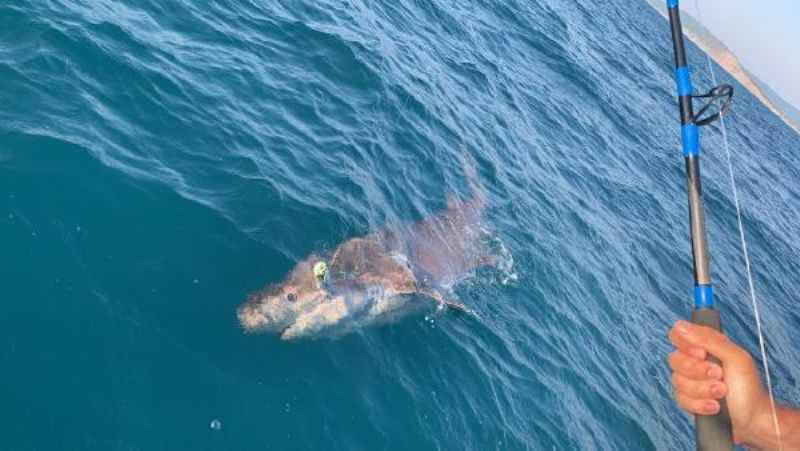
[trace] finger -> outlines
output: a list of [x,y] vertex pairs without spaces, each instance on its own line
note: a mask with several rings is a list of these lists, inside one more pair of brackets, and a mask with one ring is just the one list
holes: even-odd
[[675,348],[685,353],[693,356],[701,360],[705,360],[707,356],[706,350],[701,347],[695,346],[688,341],[684,339],[675,327],[674,327],[669,330],[668,338]]
[[727,337],[721,333],[708,327],[695,325],[685,321],[678,321],[675,326],[674,329],[680,340],[684,340],[692,346],[701,347],[716,357],[725,364],[741,364],[744,360],[749,359],[749,355],[744,351],[733,343],[729,341]]
[[672,371],[694,380],[705,380],[709,379],[720,380],[723,374],[722,368],[717,365],[710,362],[697,359],[680,351],[675,351],[668,356],[668,363]]
[[684,410],[692,414],[705,415],[712,415],[718,413],[720,408],[719,402],[712,399],[702,399],[692,398],[680,392],[675,392],[674,396],[677,404]]
[[709,379],[703,380],[697,380],[689,378],[678,373],[673,373],[672,378],[672,385],[676,392],[682,393],[692,398],[701,399],[723,399],[727,394],[727,385],[723,382]]

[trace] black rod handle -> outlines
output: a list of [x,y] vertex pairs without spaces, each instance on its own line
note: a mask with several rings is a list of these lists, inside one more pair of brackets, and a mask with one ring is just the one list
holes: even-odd
[[[696,427],[695,432],[697,451],[729,451],[733,450],[732,428],[730,416],[725,399],[720,401],[720,411],[714,415],[695,415]],[[692,312],[692,322],[699,325],[710,327],[722,333],[720,314],[716,309],[697,309]],[[717,364],[721,364],[717,358],[709,354],[706,360]]]

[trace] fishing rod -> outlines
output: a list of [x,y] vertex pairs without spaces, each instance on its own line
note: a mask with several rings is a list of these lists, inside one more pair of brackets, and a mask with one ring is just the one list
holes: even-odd
[[[699,127],[710,124],[722,117],[729,109],[733,94],[733,87],[725,84],[712,88],[708,93],[701,95],[693,94],[690,71],[688,67],[679,8],[679,0],[666,0],[671,28],[675,59],[675,73],[679,102],[681,125],[682,145],[686,171],[691,239],[694,273],[694,308],[692,314],[692,322],[721,331],[721,320],[719,311],[715,308],[709,266],[709,258],[704,216],[704,210],[701,183],[699,155]],[[720,402],[720,410],[717,414],[708,416],[695,415],[695,436],[697,451],[729,451],[733,449],[732,428],[727,404],[723,398]],[[696,114],[693,110],[694,99],[706,99],[706,103]],[[714,114],[707,114],[708,110],[720,100],[722,104]],[[709,354],[707,360],[720,364],[719,360]]]

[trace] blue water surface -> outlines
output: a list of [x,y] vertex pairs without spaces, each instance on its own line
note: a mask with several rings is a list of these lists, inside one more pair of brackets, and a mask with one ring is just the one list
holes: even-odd
[[[7,0],[0,2],[0,349],[0,450],[671,450],[693,448],[692,421],[673,405],[666,365],[668,325],[690,313],[692,281],[683,168],[668,24],[643,1],[527,0],[217,0]],[[429,217],[445,208],[447,194],[466,195],[464,159],[474,160],[486,198],[485,221],[514,258],[506,274],[481,270],[455,287],[457,296],[480,315],[423,314],[338,337],[285,342],[271,335],[244,335],[234,313],[248,293],[282,279],[297,261],[356,236]],[[735,107],[727,123],[778,399],[800,404],[800,315],[794,305],[800,288],[800,160],[800,138],[725,73],[737,89]],[[716,292],[728,333],[752,352],[757,345],[720,131],[716,126],[702,129],[704,189]],[[689,44],[691,66],[704,69],[705,57]],[[698,69],[693,80],[700,90],[710,87],[709,74]]]

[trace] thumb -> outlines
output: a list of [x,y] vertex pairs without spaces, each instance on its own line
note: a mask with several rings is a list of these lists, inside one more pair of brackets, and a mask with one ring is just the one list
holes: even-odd
[[742,363],[743,355],[744,351],[728,339],[724,334],[706,326],[701,326],[684,321],[679,321],[675,326],[675,330],[678,336],[691,345],[704,349],[717,358],[726,366],[731,365],[736,365]]

